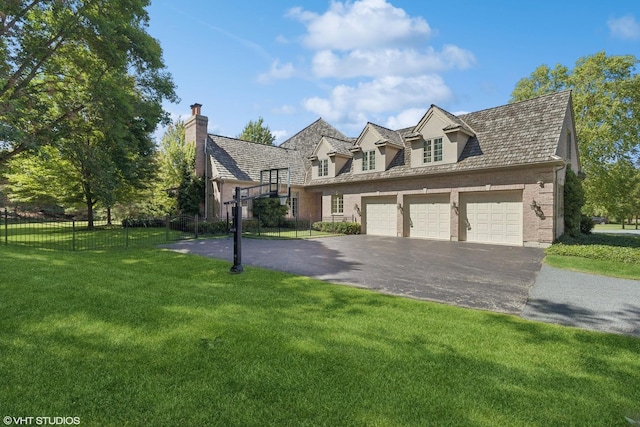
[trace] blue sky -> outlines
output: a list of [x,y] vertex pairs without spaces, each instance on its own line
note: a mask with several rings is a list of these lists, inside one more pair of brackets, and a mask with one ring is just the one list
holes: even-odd
[[160,41],[168,70],[173,76],[181,103],[164,105],[174,118],[189,116],[191,103],[203,104],[202,114],[208,116],[210,133],[236,137],[249,121],[262,117],[280,143],[317,119],[322,117],[348,136],[357,136],[368,121],[394,129],[415,125],[432,103],[454,113],[469,112],[506,104],[517,82],[543,63],[553,67],[559,63],[572,68],[579,58],[602,51],[610,55],[630,54],[640,58],[640,2],[636,0],[601,1],[585,0],[578,2],[547,0],[523,2],[462,0],[437,4],[431,1],[399,0],[324,1],[317,0],[231,1],[211,0],[153,0],[148,10],[150,18],[149,33]]

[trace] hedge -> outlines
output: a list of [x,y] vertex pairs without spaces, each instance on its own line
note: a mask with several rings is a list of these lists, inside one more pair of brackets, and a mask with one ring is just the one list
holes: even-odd
[[314,230],[324,232],[342,234],[360,234],[361,228],[360,224],[356,222],[315,222],[312,226]]

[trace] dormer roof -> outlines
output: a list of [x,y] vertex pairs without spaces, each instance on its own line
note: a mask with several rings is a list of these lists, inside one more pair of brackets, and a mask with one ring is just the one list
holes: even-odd
[[398,132],[370,122],[368,122],[353,146],[350,149],[351,152],[355,152],[359,151],[363,136],[369,131],[374,132],[378,139],[375,143],[376,146],[391,146],[397,149],[404,149],[404,144],[403,139],[400,133]]

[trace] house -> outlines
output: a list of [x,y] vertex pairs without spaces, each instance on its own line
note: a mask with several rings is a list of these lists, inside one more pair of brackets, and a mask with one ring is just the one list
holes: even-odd
[[186,141],[197,141],[197,173],[207,178],[207,194],[206,213],[209,218],[225,218],[224,201],[232,200],[235,186],[246,187],[257,183],[261,169],[289,167],[291,172],[291,215],[311,220],[354,221],[361,223],[363,233],[379,235],[526,246],[546,246],[564,232],[563,193],[565,175],[568,165],[576,172],[580,169],[570,91],[562,91],[529,100],[461,115],[454,115],[433,104],[414,127],[394,130],[369,122],[357,138],[349,138],[320,118],[276,148],[206,133],[206,118],[200,114],[200,104],[192,105],[192,116],[186,123]]

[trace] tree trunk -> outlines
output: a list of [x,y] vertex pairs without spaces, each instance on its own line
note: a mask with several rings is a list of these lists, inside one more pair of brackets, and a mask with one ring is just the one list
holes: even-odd
[[112,225],[111,208],[112,207],[107,207],[107,225]]
[[88,229],[93,231],[94,227],[93,204],[93,203],[90,198],[87,198],[87,209]]

